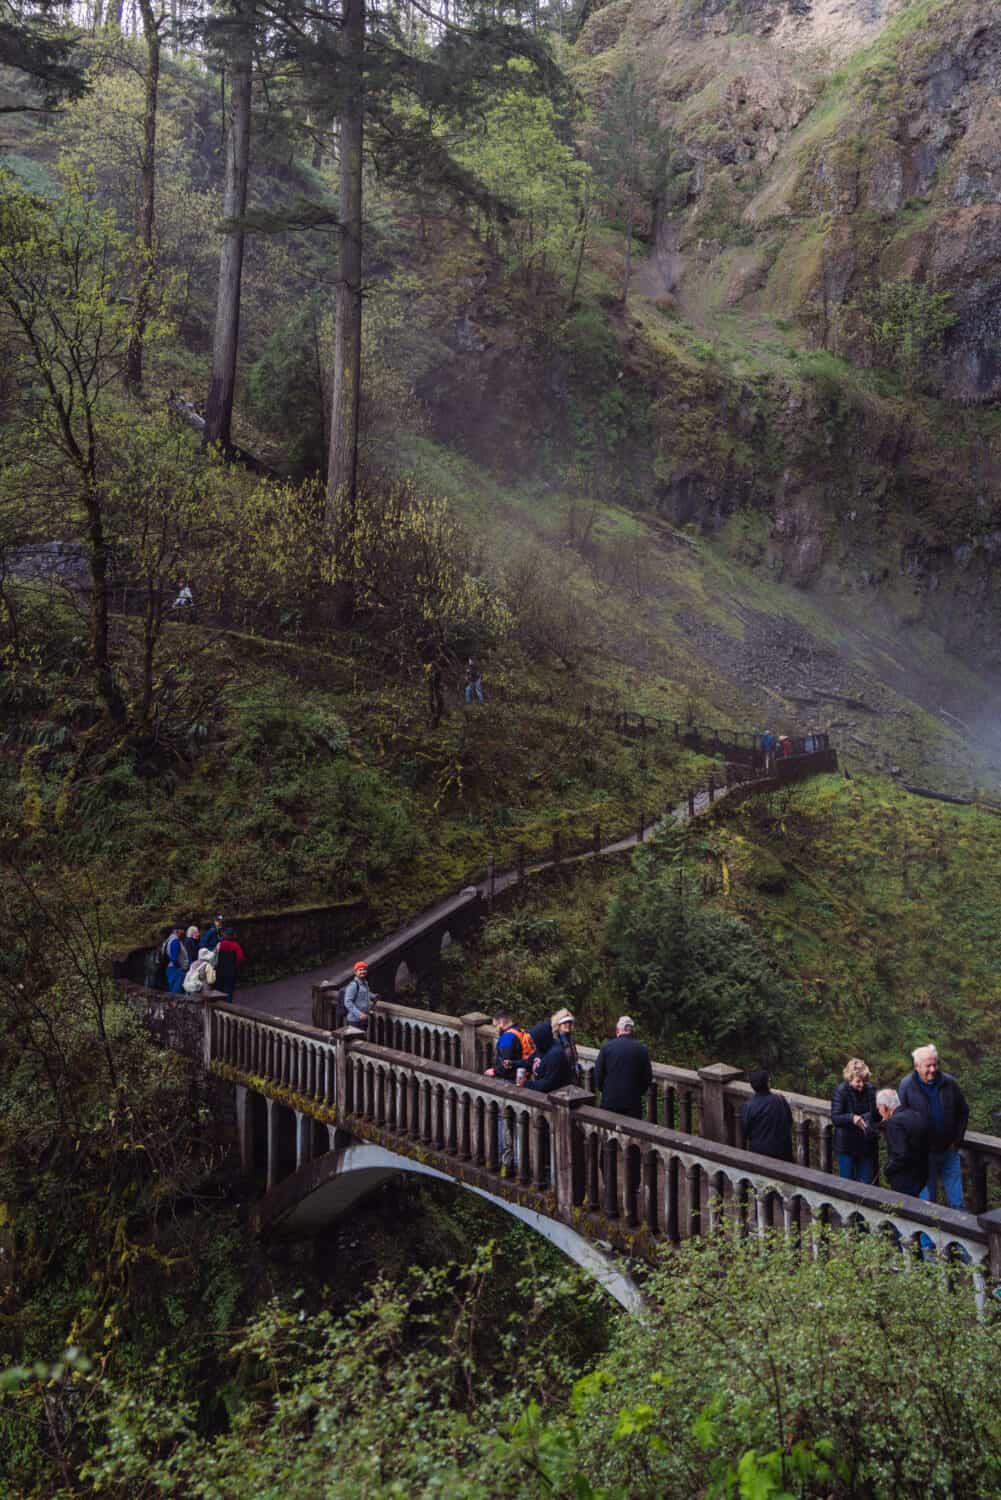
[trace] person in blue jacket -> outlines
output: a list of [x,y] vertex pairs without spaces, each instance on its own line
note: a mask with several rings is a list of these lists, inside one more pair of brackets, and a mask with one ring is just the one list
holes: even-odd
[[166,945],[167,968],[166,973],[168,989],[171,993],[181,993],[185,974],[189,964],[189,958],[183,935],[183,927],[175,926]]

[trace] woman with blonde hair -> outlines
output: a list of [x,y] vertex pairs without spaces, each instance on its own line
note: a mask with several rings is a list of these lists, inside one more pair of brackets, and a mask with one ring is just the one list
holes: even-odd
[[876,1090],[870,1079],[870,1070],[862,1058],[850,1058],[843,1069],[843,1080],[834,1092],[831,1107],[832,1123],[835,1129],[834,1149],[837,1157],[838,1171],[840,1177],[869,1184],[875,1180],[878,1152]]

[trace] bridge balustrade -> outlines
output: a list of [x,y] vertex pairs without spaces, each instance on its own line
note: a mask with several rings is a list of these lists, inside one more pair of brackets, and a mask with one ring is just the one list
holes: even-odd
[[336,1099],[336,1045],[329,1034],[290,1022],[270,1022],[255,1013],[228,1006],[212,1006],[206,1010],[208,1063],[219,1064],[253,1080],[258,1079],[317,1103],[333,1107]]
[[[379,1003],[374,1040],[397,1051],[459,1067],[465,1065],[463,1026],[476,1032],[473,1071],[483,1073],[494,1061],[495,1031],[476,1013],[465,1018],[414,1010],[389,1003]],[[654,1078],[644,1103],[644,1120],[689,1134],[714,1136],[703,1124],[703,1091],[706,1084],[699,1071],[654,1062]],[[829,1101],[783,1090],[792,1110],[794,1151],[796,1164],[832,1174],[835,1164]],[[1001,1139],[970,1131],[963,1148],[967,1196],[973,1212],[981,1213],[1001,1197]],[[752,1092],[748,1084],[734,1081],[723,1089],[723,1128],[719,1138],[738,1149],[744,1147],[739,1111]],[[595,1095],[594,1072],[597,1048],[578,1046],[582,1086]]]
[[471,1081],[471,1075],[445,1065],[421,1064],[374,1044],[362,1043],[352,1047],[348,1055],[345,1116],[362,1127],[372,1126],[416,1148],[499,1177],[505,1135],[513,1160],[507,1179],[542,1193],[551,1188],[553,1155],[550,1117],[554,1107],[546,1096],[487,1079]]
[[[840,1179],[803,1161],[784,1163],[754,1155],[736,1145],[673,1128],[656,1120],[632,1120],[595,1108],[587,1091],[573,1086],[547,1095],[497,1082],[465,1069],[371,1042],[353,1027],[326,1034],[307,1027],[276,1026],[251,1013],[213,1005],[207,1010],[206,1061],[213,1069],[296,1109],[299,1120],[336,1113],[338,1129],[377,1142],[456,1178],[565,1222],[595,1239],[615,1241],[635,1254],[652,1254],[657,1244],[725,1230],[741,1235],[780,1232],[816,1254],[821,1227],[850,1228],[884,1234],[901,1247],[903,1262],[930,1244],[943,1259],[962,1258],[972,1266],[976,1295],[983,1302],[986,1274],[1001,1280],[1001,1216],[955,1212],[883,1189]],[[736,1071],[716,1064],[699,1075],[662,1066],[650,1112],[663,1113],[671,1090],[689,1100],[707,1128],[732,1120],[743,1090],[727,1078]],[[801,1154],[808,1157],[819,1101],[793,1097],[799,1112]],[[514,1162],[501,1172],[505,1144]],[[278,1179],[269,1158],[269,1185]]]
[[373,1042],[397,1051],[458,1067],[462,1066],[461,1047],[461,1023],[453,1017],[394,1004],[380,1004],[376,1009],[371,1022]]

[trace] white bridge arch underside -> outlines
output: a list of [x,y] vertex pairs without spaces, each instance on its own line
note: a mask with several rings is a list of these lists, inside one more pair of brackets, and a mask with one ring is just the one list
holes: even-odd
[[375,1145],[359,1141],[329,1155],[337,1158],[336,1170],[276,1219],[272,1227],[283,1234],[308,1235],[317,1233],[352,1208],[360,1198],[403,1171],[427,1176],[472,1192],[531,1227],[589,1273],[625,1310],[636,1314],[642,1306],[641,1292],[610,1255],[562,1222],[469,1184],[461,1183],[447,1173]]

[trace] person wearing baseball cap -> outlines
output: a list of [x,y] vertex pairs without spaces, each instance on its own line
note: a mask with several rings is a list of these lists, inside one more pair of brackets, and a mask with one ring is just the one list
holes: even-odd
[[553,1040],[552,1045],[538,1056],[533,1067],[532,1077],[526,1081],[528,1087],[536,1091],[549,1092],[577,1081],[579,1067],[574,1039],[575,1017],[565,1006],[553,1014],[550,1021]]
[[368,965],[364,960],[354,964],[354,976],[343,992],[343,1001],[345,1017],[345,1024],[367,1029],[372,1007],[377,997],[372,995],[368,982]]
[[621,1015],[617,1021],[615,1038],[604,1043],[600,1049],[595,1063],[594,1078],[596,1088],[600,1091],[601,1108],[635,1119],[641,1118],[643,1099],[653,1080],[651,1060],[647,1048],[633,1037],[634,1021],[629,1015]]

